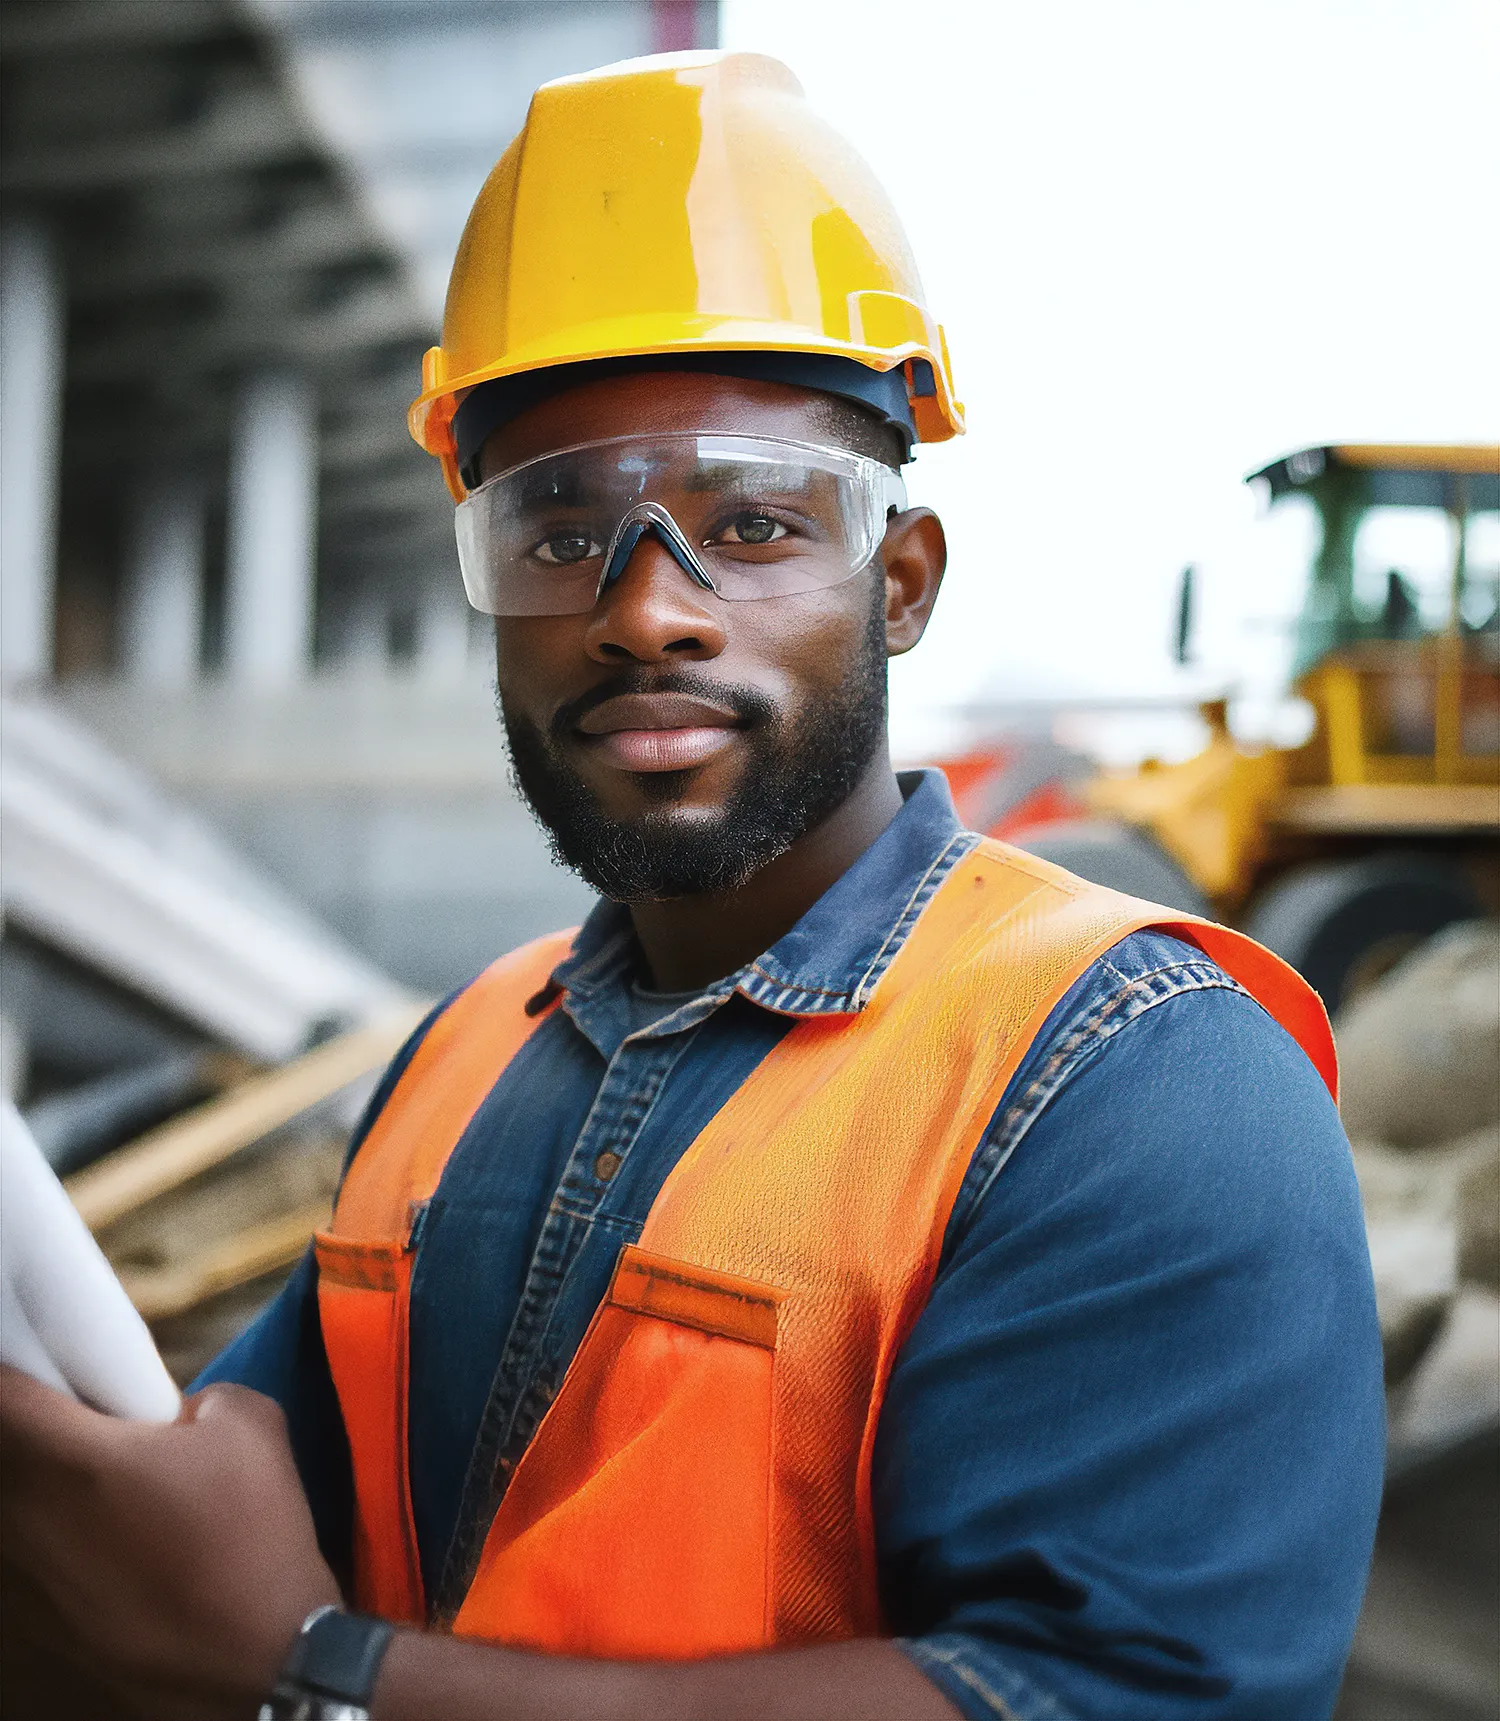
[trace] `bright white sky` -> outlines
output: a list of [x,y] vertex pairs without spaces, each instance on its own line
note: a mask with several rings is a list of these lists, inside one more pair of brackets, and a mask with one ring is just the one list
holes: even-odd
[[[967,696],[1165,691],[1176,579],[1188,560],[1213,565],[1248,513],[1241,475],[1295,446],[1331,441],[1500,441],[1500,5],[1490,0],[944,0],[722,0],[722,45],[771,53],[792,65],[816,106],[860,148],[887,185],[908,227],[934,311],[946,327],[971,434],[923,454],[910,489],[944,514],[953,550],[949,583],[927,641],[892,674],[897,751],[920,753],[941,738],[933,714]],[[1230,605],[1258,614],[1254,592],[1233,591]]]

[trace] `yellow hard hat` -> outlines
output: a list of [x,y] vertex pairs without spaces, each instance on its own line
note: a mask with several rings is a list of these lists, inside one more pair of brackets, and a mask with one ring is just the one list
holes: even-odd
[[850,145],[811,111],[791,70],[769,56],[699,52],[640,58],[545,84],[534,94],[525,125],[490,174],[470,214],[450,279],[440,345],[425,354],[422,392],[409,411],[416,442],[440,459],[452,494],[463,497],[453,431],[454,411],[467,392],[490,380],[566,364],[651,355],[726,353],[829,355],[884,373],[902,367],[916,435],[922,441],[942,441],[964,430],[942,330],[929,314],[904,231],[882,187]]

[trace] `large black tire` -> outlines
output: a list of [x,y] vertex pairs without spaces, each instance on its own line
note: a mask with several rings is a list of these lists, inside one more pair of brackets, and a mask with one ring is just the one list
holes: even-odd
[[1144,832],[1105,820],[1071,820],[1037,827],[1032,833],[1020,833],[1016,846],[1092,882],[1187,913],[1207,915],[1210,909],[1204,896],[1183,868]]
[[1315,865],[1289,874],[1274,884],[1252,905],[1244,930],[1294,966],[1318,991],[1331,1015],[1364,983],[1372,980],[1417,944],[1452,923],[1480,916],[1484,910],[1470,881],[1456,865],[1440,858],[1407,853],[1372,855],[1356,861]]

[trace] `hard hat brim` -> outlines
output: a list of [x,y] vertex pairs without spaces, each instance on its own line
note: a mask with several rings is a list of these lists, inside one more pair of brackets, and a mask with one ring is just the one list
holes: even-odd
[[939,343],[915,339],[886,347],[816,336],[802,324],[703,318],[686,319],[674,313],[664,318],[613,319],[556,333],[545,342],[510,352],[505,360],[450,378],[444,375],[442,348],[430,348],[424,363],[424,389],[408,410],[408,425],[413,438],[427,452],[440,459],[451,494],[459,500],[467,493],[458,473],[452,420],[460,399],[479,384],[530,371],[610,358],[701,354],[705,351],[787,353],[844,357],[883,373],[916,360],[925,360],[932,394],[911,393],[911,404],[919,442],[941,442],[964,432],[963,406],[950,395],[947,358]]

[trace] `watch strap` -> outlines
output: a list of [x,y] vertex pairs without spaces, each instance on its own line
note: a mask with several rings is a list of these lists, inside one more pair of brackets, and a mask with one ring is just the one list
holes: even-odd
[[383,1657],[395,1632],[389,1622],[330,1605],[314,1611],[304,1622],[284,1664],[269,1709],[273,1716],[293,1715],[333,1721],[365,1721]]

